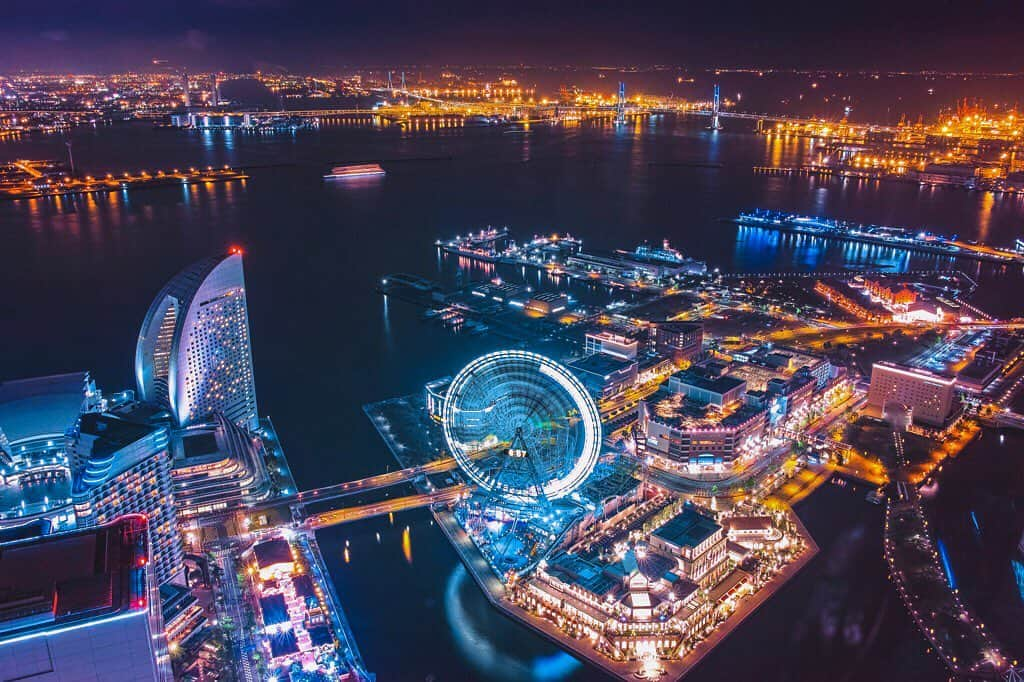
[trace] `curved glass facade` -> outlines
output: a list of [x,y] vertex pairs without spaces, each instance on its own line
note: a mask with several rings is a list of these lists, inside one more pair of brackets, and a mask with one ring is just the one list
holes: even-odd
[[171,410],[180,426],[208,421],[216,411],[238,424],[254,428],[258,415],[256,404],[242,258],[237,252],[227,255],[203,260],[184,270],[169,282],[155,299],[144,320],[137,345],[135,368],[139,395],[143,400],[163,405]]

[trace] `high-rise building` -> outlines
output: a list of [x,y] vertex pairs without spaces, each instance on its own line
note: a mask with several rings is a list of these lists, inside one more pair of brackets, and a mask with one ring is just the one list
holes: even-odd
[[176,508],[172,488],[171,459],[168,448],[169,435],[166,427],[132,422],[108,413],[86,413],[81,418],[68,444],[73,476],[72,496],[78,527],[100,526],[122,515],[132,513],[143,514],[148,518],[152,555],[150,563],[154,579],[158,585],[171,581],[182,573],[184,554],[183,544],[177,528]]
[[159,600],[149,575],[149,548],[146,518],[132,514],[107,525],[0,544],[0,677],[4,680],[99,680],[106,682],[138,682],[170,680],[170,666],[164,642]]
[[254,429],[258,421],[242,258],[239,251],[203,260],[181,271],[160,291],[145,317],[137,343],[135,365],[139,397],[143,400],[162,405],[171,410],[177,424],[182,427],[209,421],[215,412],[223,413],[230,421]]
[[265,447],[261,437],[255,436],[218,413],[212,424],[190,428],[187,432],[177,434],[172,443],[174,496],[179,519],[188,520],[200,515],[217,513],[262,501],[280,490],[276,490],[265,462]]
[[902,419],[909,414],[914,422],[936,427],[944,427],[955,411],[955,379],[944,377],[922,369],[905,367],[892,363],[880,362],[873,365],[867,400],[867,411],[874,416],[891,420]]

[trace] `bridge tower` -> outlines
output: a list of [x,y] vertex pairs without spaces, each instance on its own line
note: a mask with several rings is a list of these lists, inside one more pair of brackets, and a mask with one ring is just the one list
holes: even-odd
[[75,177],[76,173],[75,165],[73,155],[71,138],[70,140],[70,135],[65,143],[67,150],[69,164],[70,174],[71,177]]
[[621,125],[625,124],[625,107],[626,103],[625,86],[625,82],[619,82],[618,96],[616,107],[615,125]]
[[400,89],[404,92],[406,89],[406,78],[405,73],[403,70],[401,73],[401,80]]
[[389,90],[393,91],[394,89],[392,79],[392,73],[391,71],[387,71],[387,79],[386,88]]
[[188,114],[191,110],[191,102],[189,78],[187,70],[183,70],[182,77],[183,98],[185,110]]
[[720,108],[720,88],[717,82],[714,86],[712,117],[711,123],[709,127],[712,130],[721,130],[722,128],[719,118]]

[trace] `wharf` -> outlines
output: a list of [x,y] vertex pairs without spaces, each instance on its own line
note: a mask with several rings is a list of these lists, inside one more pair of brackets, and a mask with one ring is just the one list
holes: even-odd
[[924,253],[996,263],[1024,263],[1024,254],[992,247],[934,236],[927,238],[911,235],[901,228],[895,228],[865,225],[821,218],[785,214],[776,212],[761,211],[756,213],[741,213],[739,217],[728,221],[739,225],[845,241],[877,245],[900,250]]
[[222,169],[192,170],[185,172],[174,171],[167,173],[160,172],[153,175],[144,172],[138,175],[126,174],[120,177],[109,175],[102,178],[69,178],[51,181],[38,178],[17,184],[0,186],[0,199],[12,200],[45,198],[85,194],[94,194],[179,185],[190,185],[241,180],[246,180],[250,176],[240,171],[226,168]]
[[354,636],[331,579],[315,536],[311,533],[301,533],[296,536],[301,549],[308,559],[316,580],[321,586],[336,637],[344,643],[344,651],[339,653],[344,659],[349,668],[360,682],[372,682],[377,678],[371,673],[367,672]]
[[1008,665],[1006,660],[978,617],[968,609],[943,569],[946,558],[942,547],[936,547],[923,512],[918,491],[913,485],[901,483],[896,488],[897,499],[890,498],[885,515],[884,553],[891,577],[917,627],[954,677],[999,680]]

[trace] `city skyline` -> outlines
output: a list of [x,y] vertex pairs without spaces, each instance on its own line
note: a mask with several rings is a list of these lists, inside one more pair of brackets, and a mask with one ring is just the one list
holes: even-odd
[[0,678],[93,676],[106,682],[358,682],[424,680],[499,682],[891,680],[1024,680],[1024,301],[1024,56],[1016,44],[1024,6],[1007,2],[809,3],[548,2],[355,5],[294,0],[200,0],[157,4],[59,1],[15,10],[0,26],[0,568]]
[[139,70],[155,58],[193,69],[246,71],[283,69],[327,73],[346,67],[397,64],[520,64],[734,66],[864,69],[920,69],[999,72],[1024,70],[1024,56],[1014,42],[1013,24],[1024,18],[1020,4],[997,0],[974,12],[961,12],[957,3],[915,1],[895,4],[871,0],[851,10],[803,0],[776,9],[745,0],[692,4],[653,2],[640,7],[611,3],[518,3],[514,9],[462,0],[429,5],[415,3],[355,6],[281,0],[202,0],[197,3],[148,4],[105,2],[86,6],[64,0],[38,8],[22,8],[0,28],[0,62],[6,70]]

